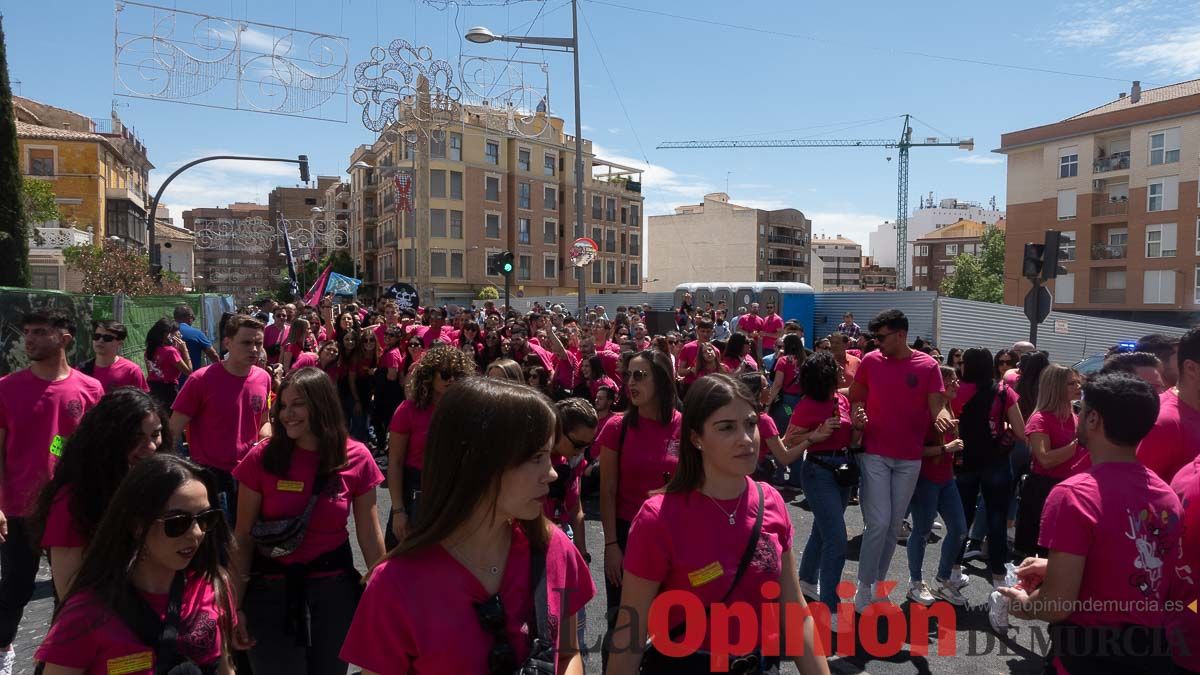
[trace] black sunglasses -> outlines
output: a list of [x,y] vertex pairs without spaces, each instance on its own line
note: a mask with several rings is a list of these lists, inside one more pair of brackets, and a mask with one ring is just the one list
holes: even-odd
[[464,373],[458,371],[445,369],[439,371],[439,374],[442,379],[446,381],[454,381],[464,377]]
[[630,372],[630,379],[635,382],[639,382],[649,378],[650,376],[650,372],[645,370],[634,370]]
[[415,348],[419,348],[423,347],[423,342],[417,341],[413,341],[415,342],[409,342],[408,345],[410,348],[415,347]]
[[493,646],[488,656],[488,671],[493,675],[508,675],[516,669],[516,654],[508,640],[506,629],[506,615],[499,594],[494,594],[485,602],[475,604],[476,614],[480,625],[494,640]]
[[118,339],[116,336],[109,334],[102,334],[96,333],[92,335],[93,341],[102,341],[106,343],[112,342]]
[[182,513],[161,517],[156,520],[162,521],[165,535],[170,538],[177,538],[189,531],[194,523],[198,525],[201,532],[207,533],[224,518],[223,512],[217,508],[211,508],[195,514]]

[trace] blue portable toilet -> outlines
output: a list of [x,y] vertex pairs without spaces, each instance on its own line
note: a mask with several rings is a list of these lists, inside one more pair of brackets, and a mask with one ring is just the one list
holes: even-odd
[[794,282],[694,282],[677,285],[674,294],[674,307],[678,308],[682,304],[684,293],[692,293],[694,306],[703,307],[705,301],[712,301],[716,306],[719,300],[725,300],[728,307],[728,318],[732,318],[741,306],[749,307],[751,303],[758,302],[765,312],[765,304],[774,303],[784,321],[796,320],[805,330],[805,346],[811,348],[814,328],[815,290],[807,284]]

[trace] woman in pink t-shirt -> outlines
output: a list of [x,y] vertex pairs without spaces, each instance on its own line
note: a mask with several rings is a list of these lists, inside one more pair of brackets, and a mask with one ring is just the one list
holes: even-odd
[[179,333],[178,325],[170,319],[161,318],[149,330],[146,337],[144,358],[148,374],[147,380],[151,393],[166,409],[170,409],[179,391],[178,381],[181,375],[192,373],[192,369],[188,351]]
[[[132,467],[114,495],[99,523],[70,590],[55,613],[52,625],[34,658],[45,665],[44,675],[123,673],[129,675],[149,675],[188,663],[184,672],[211,672],[233,675],[228,653],[249,646],[235,635],[231,588],[222,562],[230,556],[230,535],[221,510],[216,507],[216,487],[210,475],[197,465],[169,453],[146,458]],[[160,655],[159,633],[144,637],[130,625],[143,623],[134,618],[147,613],[166,623],[167,604],[178,604],[176,653],[173,663],[155,664]]]
[[167,413],[148,393],[125,386],[107,394],[83,416],[78,428],[66,441],[50,482],[42,489],[30,520],[41,533],[41,549],[48,550],[56,598],[64,598],[79,568],[84,549],[99,523],[119,485],[133,464],[156,453],[162,447],[171,448]]
[[[545,663],[548,672],[581,672],[575,616],[596,592],[585,561],[566,535],[543,517],[543,502],[556,475],[550,461],[557,428],[555,412],[546,397],[524,386],[497,379],[470,377],[447,390],[432,418],[421,505],[404,539],[372,572],[341,652],[342,659],[363,669],[364,675],[416,673],[511,673],[534,666],[526,661],[532,656]],[[461,355],[449,346],[440,348]]]
[[721,360],[726,372],[735,375],[742,372],[758,369],[758,365],[751,353],[753,346],[744,333],[735,333],[730,337]]
[[280,362],[285,373],[292,369],[292,364],[302,353],[309,352],[315,353],[318,345],[317,340],[312,331],[312,325],[307,319],[299,318],[293,321],[289,330],[286,342],[281,353]]
[[772,411],[772,418],[778,427],[785,430],[794,409],[801,397],[802,391],[800,380],[800,371],[806,357],[803,341],[799,335],[790,334],[784,336],[781,342],[783,353],[775,360],[773,379],[769,394],[768,409]]
[[[293,371],[284,379],[272,410],[272,436],[251,448],[232,473],[239,484],[235,566],[239,573],[236,589],[243,615],[240,622],[255,642],[249,655],[255,673],[343,673],[347,665],[337,656],[356,607],[360,576],[354,565],[347,523],[353,515],[358,546],[368,567],[380,560],[385,550],[378,519],[375,489],[384,479],[367,447],[349,438],[333,384],[323,372],[313,367]],[[296,541],[278,542],[263,539],[256,528],[302,517],[311,508]]]
[[422,470],[425,463],[425,447],[431,421],[438,403],[455,382],[475,375],[475,362],[464,353],[448,345],[438,344],[426,352],[411,370],[406,390],[406,399],[395,411],[388,429],[388,470],[387,483],[392,505],[386,533],[389,550],[403,538],[409,521],[415,519],[422,487]]
[[[788,620],[808,611],[795,574],[796,562],[792,549],[793,527],[786,503],[773,487],[749,479],[756,466],[759,450],[758,416],[755,403],[746,388],[728,375],[711,375],[693,382],[684,403],[678,470],[666,487],[648,498],[632,524],[626,550],[620,607],[630,615],[617,620],[607,674],[709,672],[716,645],[745,645],[727,657],[730,661],[757,656],[757,667],[752,672],[777,672],[779,665],[778,644],[784,634],[803,635],[803,645],[791,645],[804,655],[794,658],[800,673],[828,673],[813,618],[802,618],[803,626],[787,626]],[[735,623],[707,622],[707,613],[716,604],[750,606],[756,620],[738,623],[739,629],[718,637],[709,632]],[[684,657],[668,657],[652,645],[663,641],[679,642],[684,632],[693,633],[698,627],[705,635],[698,651]],[[692,626],[676,601],[682,593],[703,608],[704,627]],[[643,654],[649,625],[665,618],[670,633],[655,632],[651,648]],[[766,613],[764,603],[778,603],[772,619]],[[776,654],[763,653],[770,644],[776,645]],[[786,612],[780,604],[795,608]]]

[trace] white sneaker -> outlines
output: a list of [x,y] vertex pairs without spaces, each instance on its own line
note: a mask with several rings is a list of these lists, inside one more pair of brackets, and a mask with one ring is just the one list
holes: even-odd
[[874,601],[872,594],[872,590],[869,585],[865,586],[860,585],[857,591],[854,599],[855,607],[855,611],[860,614],[864,612]]
[[15,659],[15,650],[10,646],[10,648],[0,656],[0,675],[12,675],[14,669]]
[[933,530],[940,530],[944,529],[944,525],[940,519],[935,519],[933,526]]
[[932,594],[936,597],[946,601],[957,606],[965,606],[966,600],[950,580],[939,579],[935,579],[935,583],[932,589]]
[[961,568],[952,569],[950,578],[947,581],[948,585],[957,592],[961,592],[962,589],[969,585],[971,578],[970,576],[961,572]]
[[819,583],[812,583],[801,580],[799,583],[803,596],[810,599],[819,600],[819,596],[820,588]]
[[912,583],[907,594],[908,599],[918,603],[927,607],[933,604],[936,599],[931,593],[927,584],[923,581],[918,581]]
[[1006,636],[1009,629],[1008,617],[1009,599],[996,591],[989,593],[988,612],[989,622],[995,631],[1002,636]]

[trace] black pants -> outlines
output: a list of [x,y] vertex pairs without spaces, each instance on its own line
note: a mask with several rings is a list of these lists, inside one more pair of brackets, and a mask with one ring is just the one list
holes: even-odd
[[335,576],[310,578],[306,580],[305,594],[311,616],[313,644],[308,647],[297,646],[295,637],[284,630],[286,611],[285,580],[253,578],[247,590],[244,606],[251,633],[256,639],[256,644],[248,651],[254,672],[258,675],[277,673],[289,675],[320,675],[346,672],[347,664],[339,659],[339,652],[344,641],[357,606],[360,589],[357,575],[339,574]]
[[956,480],[967,521],[968,531],[971,527],[975,514],[977,499],[982,493],[987,521],[988,562],[991,573],[1001,579],[1006,575],[1005,564],[1008,560],[1008,552],[1006,523],[1009,499],[1011,492],[1011,471],[1007,456],[976,469],[962,470],[957,471]]
[[[613,633],[619,612],[622,588],[612,583],[605,574],[607,635],[602,656],[605,669],[607,665],[607,659]],[[623,555],[626,549],[631,522],[616,518],[616,537],[617,545]]]
[[32,596],[40,558],[40,550],[32,545],[28,523],[24,517],[9,517],[8,522],[8,537],[0,546],[0,649],[13,643],[25,608]]
[[[406,466],[402,468],[404,472],[402,483],[402,504],[408,520],[408,525],[410,529],[416,520],[421,489],[421,470]],[[389,550],[395,547],[398,543],[392,529],[394,514],[389,512],[385,533],[385,545]]]
[[215,477],[218,506],[224,511],[231,530],[233,529],[236,523],[238,492],[238,483],[230,473],[214,467],[204,467]]

